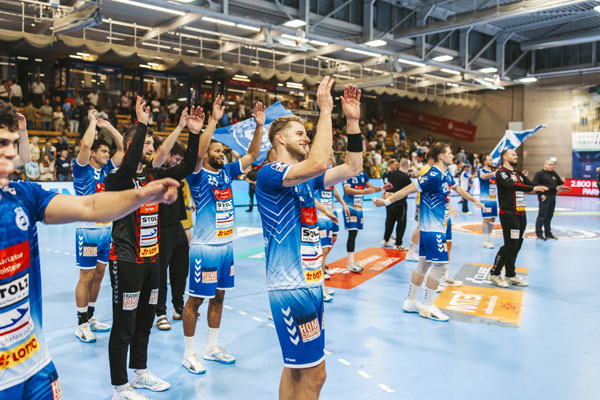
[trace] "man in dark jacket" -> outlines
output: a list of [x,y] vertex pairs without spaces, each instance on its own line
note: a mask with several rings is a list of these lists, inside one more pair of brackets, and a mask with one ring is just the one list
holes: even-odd
[[564,182],[554,170],[554,161],[550,160],[546,160],[543,169],[536,173],[533,180],[534,185],[542,185],[548,187],[548,191],[538,192],[539,208],[538,215],[536,221],[536,235],[539,240],[557,239],[551,232],[550,226],[556,203],[556,196],[557,192],[569,190],[568,186],[564,186]]

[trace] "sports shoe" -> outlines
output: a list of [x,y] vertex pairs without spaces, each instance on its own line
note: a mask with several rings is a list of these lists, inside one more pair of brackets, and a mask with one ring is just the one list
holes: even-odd
[[537,240],[546,241],[547,239],[545,237],[538,235],[536,235],[537,239]]
[[417,253],[409,251],[406,256],[405,259],[406,261],[417,262],[419,261],[419,257]]
[[328,293],[329,294],[333,296],[335,294],[335,290],[327,287],[325,287],[325,289]]
[[107,332],[111,330],[111,325],[110,325],[103,323],[96,319],[96,317],[93,317],[88,320],[91,330],[91,331],[100,332]]
[[484,243],[483,241],[482,247],[489,249],[491,249],[495,248],[495,245],[489,241],[485,241]]
[[363,267],[359,265],[360,264],[354,262],[347,265],[346,269],[351,272],[356,273],[360,273],[363,271]]
[[554,236],[554,235],[550,233],[551,234],[546,234],[545,239],[547,240],[549,239],[554,240],[558,240],[558,238]]
[[422,303],[417,300],[412,300],[408,298],[404,301],[402,308],[404,312],[411,313],[419,313],[422,306]]
[[381,243],[380,241],[380,246],[385,247],[393,247],[393,243],[391,243],[391,239],[388,241],[387,241],[384,239],[382,239]]
[[455,279],[449,276],[448,277],[442,278],[441,282],[439,283],[445,286],[458,287],[463,285],[463,282]]
[[269,311],[268,319],[271,320],[273,320],[273,315],[271,311]]
[[433,306],[423,306],[420,308],[419,315],[422,317],[442,322],[447,322],[449,319],[449,317],[441,312],[437,307]]
[[329,302],[333,301],[333,296],[331,296],[325,288],[323,291],[323,301],[325,302]]
[[172,316],[173,320],[182,320],[183,314],[183,309],[180,310],[174,309],[173,314]]
[[170,330],[171,328],[171,326],[166,315],[161,315],[157,317],[156,324],[159,330],[164,330],[162,331]]
[[331,275],[329,275],[329,274],[325,272],[323,275],[323,276],[325,280],[329,280],[331,279]]
[[497,286],[505,288],[509,286],[509,284],[499,275],[490,275],[490,279],[491,283]]
[[221,346],[217,346],[216,348],[212,349],[205,348],[204,358],[205,360],[214,361],[224,364],[231,364],[235,362],[236,358],[231,355],[226,353],[225,349]]
[[135,391],[134,388],[130,386],[129,388],[121,392],[117,392],[116,389],[113,392],[112,400],[152,400],[152,399],[140,393]]
[[329,275],[332,276],[334,275],[334,271],[331,269],[327,267],[325,267],[324,273]]
[[528,286],[528,282],[517,276],[513,277],[507,277],[505,280],[508,287],[508,284],[516,286]]
[[170,388],[170,384],[154,375],[153,373],[148,370],[140,375],[134,373],[130,384],[135,388],[147,389],[152,391],[159,392],[164,391]]
[[87,343],[91,343],[96,341],[96,337],[95,336],[91,330],[89,321],[78,326],[75,332],[75,336],[82,342]]
[[396,250],[408,251],[410,249],[402,245],[395,245],[394,248]]
[[203,374],[207,371],[204,366],[199,359],[197,353],[194,352],[186,358],[184,354],[182,364],[190,373],[197,374]]

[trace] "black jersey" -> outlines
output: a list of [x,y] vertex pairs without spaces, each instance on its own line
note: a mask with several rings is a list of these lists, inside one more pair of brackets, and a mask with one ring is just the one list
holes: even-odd
[[519,171],[511,170],[502,167],[496,171],[496,179],[498,190],[498,199],[500,211],[501,214],[508,213],[518,215],[525,215],[525,203],[524,192],[532,192],[534,185],[530,180]]

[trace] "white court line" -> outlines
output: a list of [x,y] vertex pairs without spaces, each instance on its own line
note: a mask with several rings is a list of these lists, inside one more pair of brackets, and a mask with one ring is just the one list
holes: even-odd
[[58,250],[54,250],[55,253],[59,254],[62,252]]
[[246,314],[247,316],[247,313],[243,311],[239,310],[238,309],[238,313],[245,316]]
[[268,326],[275,329],[275,325],[271,323],[267,324],[267,326]]
[[362,370],[358,370],[357,373],[365,378],[370,379],[368,378],[372,378],[372,376],[367,373],[366,372]]
[[379,384],[378,387],[387,392],[390,393],[394,392],[395,391],[384,384]]
[[71,253],[69,252],[64,252],[65,255],[71,255]]
[[253,317],[253,319],[259,322],[260,322],[264,321],[262,319],[257,317]]
[[351,365],[351,363],[343,359],[339,358],[338,361],[343,364],[347,366]]
[[230,310],[234,308],[228,305],[224,305],[225,308]]

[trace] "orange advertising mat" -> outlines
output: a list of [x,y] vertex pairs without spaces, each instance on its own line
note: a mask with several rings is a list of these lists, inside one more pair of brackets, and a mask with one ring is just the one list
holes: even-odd
[[334,273],[330,280],[326,280],[324,284],[328,287],[344,289],[352,289],[363,283],[405,259],[407,251],[381,248],[371,247],[355,253],[354,260],[363,267],[362,273],[354,273],[346,271],[347,257],[341,259],[327,265]]

